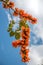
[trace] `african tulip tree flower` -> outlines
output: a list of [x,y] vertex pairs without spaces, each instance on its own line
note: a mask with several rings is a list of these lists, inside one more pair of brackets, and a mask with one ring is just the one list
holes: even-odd
[[19,16],[17,15],[19,14],[14,11],[13,15],[15,16]]
[[9,7],[7,4],[3,3],[3,8],[4,8],[8,9]]
[[[11,9],[9,10],[9,14],[11,15],[11,18],[12,20],[10,21],[9,27],[8,27],[8,31],[10,33],[10,36],[15,36],[15,37],[17,40],[12,42],[12,46],[15,47],[15,48],[19,46],[22,49],[20,50],[20,54],[22,58],[22,62],[27,62],[30,61],[30,59],[28,55],[30,51],[29,49],[26,48],[29,46],[30,43],[29,40],[30,40],[30,27],[28,26],[28,24],[26,24],[27,21],[30,22],[31,24],[36,24],[37,23],[37,19],[35,18],[31,15],[27,13],[24,10],[15,7],[15,3],[9,0],[2,0],[2,4],[4,9],[5,8],[5,9]],[[13,31],[12,27],[13,28],[13,25],[15,24],[15,21],[12,19],[12,16],[19,16],[20,19],[20,21],[19,21],[20,23],[19,23],[19,28],[16,31]],[[13,11],[13,13],[10,12],[10,10],[12,10]],[[21,36],[21,39],[20,39],[20,36]],[[15,7],[15,8],[14,8]],[[19,39],[20,39],[20,40]]]
[[16,47],[21,44],[21,40],[17,40],[12,42],[13,47]]
[[14,3],[15,2],[9,2],[9,8],[13,8],[15,6]]
[[9,1],[11,2],[9,2],[8,0],[8,3],[4,3],[3,1],[3,8],[8,8],[6,9],[10,8],[13,8],[14,6],[14,2]]

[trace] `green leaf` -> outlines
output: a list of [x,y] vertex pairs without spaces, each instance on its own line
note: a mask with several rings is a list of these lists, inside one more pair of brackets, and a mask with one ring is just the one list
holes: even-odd
[[15,37],[16,39],[20,39],[20,32],[15,31],[17,32],[15,32]]
[[6,31],[11,32],[12,30],[12,28],[8,28],[8,30]]
[[15,32],[13,31],[10,32],[10,37],[15,35]]
[[10,0],[5,0],[6,5],[9,1]]
[[21,26],[25,24],[23,21],[20,21],[19,25],[20,23],[20,27]]
[[29,27],[28,24],[25,24],[25,27],[28,28]]
[[19,24],[20,30],[22,26],[25,26],[26,22],[25,18],[24,20],[23,18],[22,20],[20,20]]
[[13,23],[12,25],[10,22],[9,27],[13,27]]
[[19,26],[21,27],[25,25],[25,23],[20,21]]
[[10,23],[7,31],[9,32],[12,31],[12,28],[15,23],[13,19]]
[[15,24],[14,20],[10,21],[13,23],[11,24]]
[[20,21],[24,22],[25,23],[26,23],[26,19],[24,18],[23,17]]

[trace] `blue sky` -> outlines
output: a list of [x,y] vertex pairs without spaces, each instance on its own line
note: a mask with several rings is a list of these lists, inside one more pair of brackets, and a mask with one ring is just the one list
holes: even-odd
[[21,60],[19,53],[20,52],[20,48],[16,48],[16,49],[12,47],[12,46],[11,42],[15,39],[12,37],[11,39],[8,32],[7,33],[8,21],[9,23],[8,18],[5,12],[5,11],[0,4],[0,29],[1,27],[0,32],[0,65],[17,65],[17,64],[21,65],[25,65],[25,63],[22,63]]
[[[10,37],[8,32],[7,32],[8,24],[9,24],[9,20],[10,18],[8,19],[8,16],[7,17],[6,10],[2,8],[1,3],[0,3],[0,65],[17,65],[18,64],[18,65],[26,65],[25,63],[21,62],[21,57],[20,57],[19,52],[20,52],[20,48],[14,48],[12,47],[12,43],[11,42],[16,39],[14,37]],[[42,18],[42,15],[41,16],[42,12],[40,14],[36,12],[38,12],[38,10],[37,9],[36,10],[34,10],[34,7],[32,7],[32,11],[31,11],[31,9],[29,11],[34,16],[38,17],[39,19],[38,20],[39,20],[37,25],[35,25],[34,26],[30,24],[31,32],[30,35],[32,36],[30,37],[30,50],[31,50],[30,57],[32,58],[32,61],[30,63],[27,63],[27,65],[31,65],[31,63],[33,63],[33,65],[34,65],[34,58],[33,58],[33,54],[35,55],[35,53],[36,53],[36,56],[38,57],[38,61],[39,61],[39,59],[41,56],[40,57],[38,57],[37,52],[38,52],[38,54],[43,53],[41,51],[39,51],[39,49],[41,48],[42,51],[41,45],[43,45],[43,34],[42,33],[43,33],[43,30],[42,27],[43,25],[42,24],[43,24],[42,22],[40,24],[39,21],[42,21],[43,20]],[[17,4],[18,3],[19,4],[18,7],[20,8],[21,7],[24,8],[26,10],[26,8],[25,8],[22,6],[22,1],[20,0],[20,3],[19,3],[19,0],[17,1],[17,0],[15,2]],[[27,1],[23,1],[24,5],[27,3]],[[27,12],[28,12],[28,7],[27,7]],[[37,13],[37,14],[34,15],[34,13]],[[37,51],[37,52],[34,53],[34,51]],[[20,4],[21,3],[21,5]],[[34,11],[36,11],[34,12]],[[36,49],[34,50],[34,49]],[[33,52],[32,51],[33,50]],[[43,55],[42,56],[43,57]],[[36,0],[37,1],[37,0]],[[37,8],[37,7],[36,7]],[[32,12],[33,12],[33,13]],[[38,16],[39,16],[39,17]],[[34,32],[35,31],[35,32]],[[40,47],[39,46],[40,46]],[[37,48],[38,47],[38,48]],[[38,51],[37,51],[38,50]],[[32,55],[31,54],[32,54]],[[36,59],[37,60],[37,59]],[[33,61],[33,62],[32,61]],[[37,63],[37,62],[36,62]]]

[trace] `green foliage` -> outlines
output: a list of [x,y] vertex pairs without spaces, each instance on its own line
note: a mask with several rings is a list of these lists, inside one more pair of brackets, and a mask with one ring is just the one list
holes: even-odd
[[25,25],[26,24],[22,21],[21,20],[19,24],[20,26],[20,27]]
[[10,1],[8,0],[0,0],[1,2],[5,2],[6,4]]
[[15,23],[13,19],[11,22],[10,20],[10,23],[8,27],[8,30],[6,31],[11,32],[12,30],[12,28]]
[[12,20],[9,25],[10,28],[12,28],[15,23],[14,20]]
[[10,23],[7,31],[10,32],[12,31],[13,24]]
[[23,20],[20,20],[19,25],[19,27],[20,31],[22,26],[27,27],[29,27],[28,24],[27,24],[25,19],[21,19]]
[[10,0],[5,0],[6,5],[9,1]]
[[9,28],[12,28],[13,26],[13,24],[11,22],[9,25]]
[[10,37],[14,36],[15,32],[13,31],[10,32]]
[[15,25],[15,21],[14,20],[11,21],[13,25],[14,23]]
[[12,31],[12,28],[9,27],[7,31],[10,32]]
[[25,27],[28,28],[29,27],[28,24],[25,24]]
[[19,24],[19,28],[20,30],[22,26],[25,26],[26,22],[26,21],[27,20],[24,19],[20,20]]
[[20,32],[15,31],[15,37],[16,39],[20,39]]
[[18,29],[14,32],[12,29],[13,25],[15,24],[14,20],[10,21],[10,23],[8,27],[8,31],[10,35],[10,37],[15,36],[16,39],[20,39],[20,34],[21,28],[22,26],[29,27],[28,24],[27,24],[25,19],[21,19],[19,22],[19,28],[16,28]]

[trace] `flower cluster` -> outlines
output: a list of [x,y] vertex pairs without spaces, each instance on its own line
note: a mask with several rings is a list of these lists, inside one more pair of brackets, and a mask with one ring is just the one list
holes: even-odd
[[[26,48],[29,46],[30,32],[30,28],[26,22],[27,21],[31,23],[32,24],[36,24],[37,23],[37,19],[35,18],[31,15],[27,13],[23,10],[15,7],[15,3],[9,0],[0,0],[1,1],[2,1],[3,8],[8,9],[9,9],[9,13],[11,16],[12,21],[11,19],[8,29],[9,34],[10,32],[10,37],[15,35],[15,38],[18,39],[18,40],[12,42],[12,46],[16,48],[16,47],[20,46],[21,47],[20,54],[22,58],[22,62],[27,62],[31,59],[28,57],[28,52],[29,54],[30,50]],[[14,24],[15,24],[15,22],[12,18],[12,16],[19,16],[20,20],[19,23],[19,27],[16,31],[12,31],[14,30],[12,29]],[[22,39],[20,40],[19,41],[21,35]],[[13,10],[13,14],[12,12]]]
[[22,25],[22,30],[21,34],[22,38],[24,41],[20,43],[22,43],[21,50],[20,54],[21,53],[22,60],[23,62],[27,62],[31,59],[28,57],[29,49],[25,49],[28,47],[29,43],[29,41],[28,41],[30,38],[30,28],[26,28],[23,26]]
[[17,8],[16,7],[13,13],[14,16],[19,16],[20,18],[24,18],[32,23],[32,24],[36,24],[37,23],[37,19],[33,17],[31,16],[33,15],[27,14],[24,10]]
[[22,33],[21,31],[22,40],[17,40],[12,42],[13,47],[21,46],[21,51],[20,52],[22,59],[23,62],[27,62],[31,59],[28,57],[29,49],[26,49],[29,44],[29,41],[28,41],[30,37],[30,28],[25,28],[23,25],[22,28]]
[[29,51],[30,53],[29,49],[27,49],[24,47],[22,47],[20,53],[22,58],[22,62],[29,62],[30,60],[30,58],[28,56]]
[[10,1],[6,2],[8,3],[4,2],[3,3],[3,8],[7,8],[6,9],[10,8],[14,8],[14,2]]
[[8,3],[4,2],[3,3],[3,8],[7,8],[7,9],[11,8],[14,12],[13,11],[13,16],[19,16],[20,18],[24,18],[29,21],[33,24],[36,24],[37,23],[37,19],[33,17],[31,17],[33,16],[27,13],[23,10],[18,8],[14,8],[15,5],[14,2],[10,1],[6,2]]

